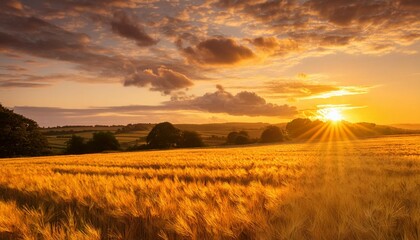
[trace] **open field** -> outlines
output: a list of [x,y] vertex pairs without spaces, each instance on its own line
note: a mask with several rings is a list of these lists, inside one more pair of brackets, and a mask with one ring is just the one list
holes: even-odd
[[395,136],[391,137],[349,141],[289,144],[230,148],[192,149],[85,155],[11,159],[0,160],[0,239],[408,239],[420,239],[420,136]]

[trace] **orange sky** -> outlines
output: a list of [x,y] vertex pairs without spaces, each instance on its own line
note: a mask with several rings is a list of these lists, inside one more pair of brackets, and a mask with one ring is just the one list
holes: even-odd
[[0,5],[0,103],[39,122],[43,127],[70,124],[123,124],[141,122],[203,123],[237,121],[278,123],[301,117],[314,117],[321,108],[338,107],[347,120],[354,122],[399,123],[420,123],[420,52],[420,2],[416,0],[380,0],[376,1],[310,0],[253,0],[245,1],[223,0],[181,1],[145,0],[64,0],[60,1],[22,0],[1,0]]

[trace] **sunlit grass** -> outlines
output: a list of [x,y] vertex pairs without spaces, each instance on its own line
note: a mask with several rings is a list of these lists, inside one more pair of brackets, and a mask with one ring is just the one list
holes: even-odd
[[398,137],[348,141],[332,141],[336,138],[352,140],[352,135],[343,124],[324,125],[312,133],[325,141],[297,144],[286,144],[240,148],[194,149],[72,156],[63,156],[4,160],[0,162],[0,238],[25,239],[354,239],[419,239],[420,227],[420,137]]

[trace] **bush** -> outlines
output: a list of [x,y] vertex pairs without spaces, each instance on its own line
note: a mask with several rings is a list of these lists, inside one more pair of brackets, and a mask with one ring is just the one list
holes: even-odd
[[171,123],[167,122],[163,122],[156,125],[149,133],[146,139],[147,145],[151,148],[165,149],[166,148],[176,147],[177,143],[178,143],[181,136],[181,131],[173,126]]
[[204,144],[202,140],[200,135],[197,132],[193,131],[182,131],[180,138],[178,142],[177,147],[183,148],[196,147],[200,147],[204,146]]
[[281,129],[279,127],[275,126],[269,126],[262,132],[261,137],[261,142],[266,143],[275,142],[279,142],[284,141],[285,138],[283,133]]
[[67,141],[67,147],[64,153],[71,154],[99,153],[106,151],[114,151],[120,149],[120,145],[118,141],[115,137],[113,133],[109,132],[94,132],[92,139],[85,143],[85,139],[83,137],[74,135]]
[[229,133],[227,137],[227,141],[226,144],[230,144],[237,145],[247,144],[251,142],[249,136],[249,135],[246,131],[242,131],[238,132],[234,131],[234,132]]
[[87,148],[84,137],[73,135],[72,136],[66,143],[67,146],[65,152],[67,154],[80,154],[87,153]]
[[87,146],[88,152],[97,153],[97,152],[112,151],[118,150],[120,149],[120,145],[118,141],[115,137],[113,133],[109,132],[94,132],[93,135],[92,139],[87,142]]
[[38,124],[34,121],[16,113],[4,107],[0,103],[0,157],[32,156],[36,156],[48,154],[50,153],[50,151],[46,137],[40,132]]

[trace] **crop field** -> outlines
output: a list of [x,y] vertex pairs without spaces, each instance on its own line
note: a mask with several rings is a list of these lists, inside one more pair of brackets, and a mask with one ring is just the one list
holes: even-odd
[[245,147],[192,149],[29,158],[5,159],[0,161],[0,239],[408,239],[420,239],[420,136],[396,136],[361,140],[309,143],[291,143]]

